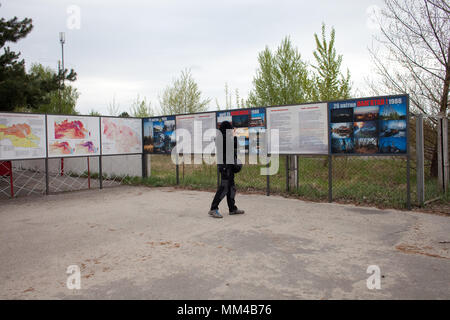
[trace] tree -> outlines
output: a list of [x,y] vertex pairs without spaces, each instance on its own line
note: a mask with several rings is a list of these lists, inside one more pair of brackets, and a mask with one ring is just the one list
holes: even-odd
[[[25,62],[23,59],[19,61],[20,53],[12,52],[9,47],[5,47],[4,52],[0,57],[0,110],[11,111],[17,106],[27,106],[27,89],[26,85],[27,76],[25,70]],[[26,18],[20,21],[15,16],[13,19],[7,20],[3,18],[0,19],[0,48],[3,48],[7,42],[12,42],[14,43],[28,35],[31,31],[33,27],[31,19]]]
[[311,99],[310,88],[310,82],[308,76],[308,72],[306,63],[302,61],[301,56],[297,48],[294,48],[289,37],[285,37],[282,41],[280,45],[274,53],[266,46],[265,50],[259,53],[258,57],[259,67],[253,80],[253,88],[249,95],[247,104],[253,106],[264,106],[299,103],[307,101]]
[[[19,60],[20,54],[11,51],[9,47],[5,47],[3,55],[0,56],[0,110],[12,111],[17,108],[31,110],[35,110],[50,100],[48,94],[55,91],[64,89],[64,85],[61,80],[76,81],[76,73],[72,70],[62,70],[57,73],[53,73],[48,77],[49,73],[42,67],[32,67],[29,74],[25,71],[25,60]],[[9,20],[0,19],[0,48],[3,48],[7,42],[16,42],[21,39],[26,37],[31,31],[33,27],[31,19],[26,18],[20,21],[15,17]]]
[[235,92],[235,103],[233,106],[232,99],[232,94],[230,91],[227,83],[225,83],[225,104],[223,108],[222,109],[217,99],[215,100],[216,104],[217,110],[226,110],[242,108],[246,108],[246,103],[244,99],[240,97],[239,91],[236,87]]
[[201,91],[200,91],[197,84],[193,78],[189,69],[187,69],[183,71],[182,70],[180,78],[173,80],[173,83],[164,90],[159,100],[162,114],[166,115],[192,113],[206,111],[210,102],[210,99],[201,99]]
[[131,108],[130,113],[133,117],[149,117],[154,115],[153,109],[151,107],[151,103],[147,101],[145,97],[141,100],[139,96],[139,94],[136,99],[132,104]]
[[60,76],[55,71],[48,67],[45,67],[40,64],[33,64],[30,71],[29,75],[32,80],[33,86],[36,91],[31,96],[36,98],[30,111],[34,111],[42,113],[69,114],[79,114],[76,110],[76,103],[79,97],[77,89],[69,85],[61,85],[59,81],[54,81]]
[[116,102],[116,98],[114,94],[112,101],[108,104],[107,109],[109,115],[112,116],[118,116],[120,112],[120,105]]
[[342,99],[346,99],[350,97],[351,84],[350,83],[350,73],[348,69],[345,77],[340,71],[343,57],[342,55],[337,55],[336,50],[334,46],[335,42],[335,29],[332,28],[329,42],[327,42],[326,35],[326,29],[325,24],[322,24],[321,40],[318,35],[314,34],[316,45],[316,49],[313,53],[317,64],[312,66],[316,72],[313,76],[312,86],[311,90],[312,94],[312,99],[315,101],[326,101]]
[[131,116],[127,113],[127,112],[123,112],[118,116],[120,117],[127,118]]
[[377,93],[384,90],[393,93],[408,93],[413,111],[431,115],[439,113],[448,113],[450,74],[450,6],[446,0],[423,0],[419,1],[397,0],[385,0],[385,6],[378,18],[381,35],[374,38],[382,47],[382,51],[373,48],[369,50],[377,73],[381,77],[369,84],[373,92]]
[[89,113],[89,115],[94,116],[102,116],[102,114],[96,110],[95,109],[91,109]]
[[[450,76],[450,6],[446,0],[423,0],[419,1],[399,0],[385,0],[385,6],[378,18],[380,35],[374,38],[381,46],[381,50],[373,48],[369,50],[373,61],[378,78],[369,83],[373,93],[378,94],[382,92],[409,94],[412,111],[432,115],[439,113],[445,116],[448,112]],[[437,141],[432,144],[433,151],[431,170],[431,176],[437,176]],[[430,125],[435,127],[436,119],[428,118]]]

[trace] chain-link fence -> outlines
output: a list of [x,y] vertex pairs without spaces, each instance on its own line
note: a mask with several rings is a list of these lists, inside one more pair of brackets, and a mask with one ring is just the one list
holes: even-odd
[[[449,119],[435,116],[412,117],[411,133],[410,135],[411,141],[412,167],[412,178],[415,183],[412,194],[416,196],[418,204],[427,204],[439,201],[448,203],[450,199],[450,190],[447,189],[447,193],[443,193],[445,177],[439,176],[445,172],[445,166],[448,171],[448,161],[450,154],[450,144],[447,140],[447,152],[449,152],[446,159],[438,150],[438,132],[443,129],[443,135],[448,137],[448,129]],[[416,144],[416,139],[421,139],[424,145]],[[442,121],[447,122],[447,129],[443,125]],[[423,161],[423,172],[419,169]],[[444,137],[440,136],[443,144]],[[423,159],[420,157],[423,153]]]
[[6,198],[36,195],[42,195],[46,193],[45,159],[38,159],[34,160],[26,160],[4,161],[0,161],[0,198]]
[[132,154],[128,155],[117,155],[105,156],[105,155],[101,157],[102,179],[102,187],[113,187],[118,186],[122,184],[126,184],[140,182],[142,177],[143,169],[143,158],[142,154]]
[[347,156],[343,157],[337,156],[333,156],[332,165],[332,183],[333,201],[372,204],[380,206],[390,206],[402,208],[407,207],[407,161],[406,157],[383,157],[372,156],[368,157],[354,156]]
[[8,198],[34,195],[53,194],[63,192],[75,191],[91,189],[98,189],[101,187],[112,187],[140,181],[142,174],[142,154],[130,155],[60,158],[55,158],[31,160],[0,161],[0,198]]

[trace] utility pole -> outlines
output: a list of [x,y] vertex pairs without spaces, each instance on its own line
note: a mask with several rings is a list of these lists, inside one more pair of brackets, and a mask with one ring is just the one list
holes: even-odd
[[[64,66],[64,50],[65,38],[65,34],[64,32],[60,32],[60,38],[61,48],[62,58],[61,63],[62,61],[62,66],[63,76],[64,74],[65,69]],[[63,82],[64,85],[64,76],[62,80]]]
[[[59,37],[61,45],[62,61],[62,69],[61,67],[62,73],[62,88],[64,85],[65,72],[64,63],[64,48],[65,38],[65,34],[64,32],[60,32]],[[64,158],[61,158],[61,176],[65,175],[64,174]],[[60,101],[60,111],[61,109],[61,105],[62,101]],[[62,91],[61,94],[62,96]]]

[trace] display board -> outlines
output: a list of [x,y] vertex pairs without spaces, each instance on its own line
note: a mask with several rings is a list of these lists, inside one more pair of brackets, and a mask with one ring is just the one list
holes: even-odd
[[144,138],[144,152],[149,153],[170,154],[175,146],[176,144],[175,129],[176,127],[175,116],[168,116],[166,117],[161,117],[145,118],[143,122]]
[[271,141],[269,134],[269,153],[276,153],[278,149],[279,154],[328,154],[328,132],[327,103],[317,103],[313,104],[297,105],[292,106],[272,107],[267,108],[267,130],[277,129],[279,132],[279,141]]
[[177,130],[181,129],[185,129],[190,133],[191,139],[190,153],[195,154],[202,154],[205,149],[207,145],[211,143],[210,141],[204,141],[204,135],[207,130],[212,129],[216,129],[216,113],[203,113],[201,114],[196,114],[184,115],[176,116],[176,126]]
[[[217,112],[217,129],[223,121],[229,121],[234,126],[234,135],[237,137],[244,137],[244,141],[238,140],[241,148],[245,148],[245,153],[249,153],[255,154],[259,152],[260,146],[258,134],[265,131],[266,119],[266,112],[265,108],[255,108],[251,109],[245,109],[229,111],[221,111]],[[251,150],[249,150],[249,134],[253,133],[255,133],[258,138]]]
[[100,128],[99,117],[77,116],[47,115],[48,156],[52,157],[92,156],[100,155]]
[[46,156],[46,144],[45,121],[45,115],[32,114],[6,113],[0,113],[0,160],[28,159],[45,158]]
[[362,155],[381,154],[407,154],[407,129],[408,107],[408,96],[393,96],[391,97],[382,97],[342,101],[329,103],[330,115],[330,135],[331,153],[336,154],[358,154]]
[[142,153],[142,119],[127,118],[123,118],[101,117],[101,138],[102,154],[105,155],[131,154]]

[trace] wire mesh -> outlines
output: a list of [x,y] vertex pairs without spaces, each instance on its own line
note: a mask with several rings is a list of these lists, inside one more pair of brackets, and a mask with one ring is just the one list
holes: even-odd
[[40,195],[45,194],[46,190],[45,169],[45,159],[39,159],[37,160],[2,161],[0,161],[0,198],[23,197],[21,196]]
[[406,157],[356,156],[348,156],[342,157],[332,156],[332,189],[334,201],[360,203],[401,208],[406,208],[407,200],[407,161]]
[[98,165],[99,157],[80,157],[78,158],[52,158],[48,160],[49,190],[50,193],[55,193],[99,188],[100,184],[99,182]]
[[138,182],[142,175],[142,154],[137,154],[135,155],[120,155],[102,156],[101,160],[102,162],[102,187],[114,187],[119,186],[122,184],[128,184]]
[[297,163],[298,173],[297,177],[298,181],[296,188],[290,188],[291,193],[293,193],[303,198],[310,200],[324,201],[328,199],[328,156],[297,156]]
[[[215,189],[217,185],[217,165],[212,161],[211,157],[206,155],[202,157],[199,155],[185,155],[184,157],[185,161],[179,165],[179,177],[180,185],[187,187],[193,188],[208,189]],[[198,157],[196,161],[194,161],[194,157]]]
[[149,159],[148,164],[151,168],[148,168],[149,174],[147,178],[147,182],[152,185],[157,186],[172,186],[177,184],[176,175],[176,164],[172,160],[170,155],[162,154],[148,154]]
[[278,170],[274,175],[270,175],[269,178],[269,183],[270,193],[283,193],[287,192],[286,183],[286,160],[287,156],[283,155],[280,155],[278,159],[279,161],[279,165]]

